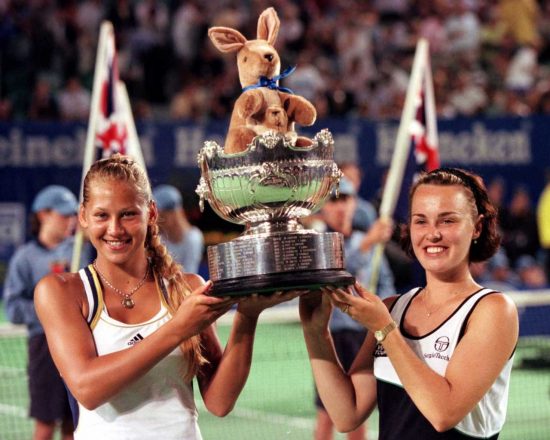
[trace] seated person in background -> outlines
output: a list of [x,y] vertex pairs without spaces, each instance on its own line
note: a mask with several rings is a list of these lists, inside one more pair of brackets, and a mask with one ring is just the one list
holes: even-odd
[[163,242],[176,262],[183,266],[185,272],[198,273],[204,250],[204,239],[201,230],[197,227],[190,224],[185,214],[182,204],[182,199],[181,194],[178,189],[170,185],[161,185],[153,188],[153,197],[156,202],[159,213],[159,226]]
[[504,292],[508,292],[516,290],[520,287],[520,280],[516,273],[512,270],[505,252],[501,247],[490,260],[486,262],[481,262],[487,264],[487,272],[479,282],[483,284],[485,287]]
[[549,287],[547,278],[543,267],[535,258],[530,255],[523,255],[517,259],[516,270],[520,280],[520,289],[541,289]]

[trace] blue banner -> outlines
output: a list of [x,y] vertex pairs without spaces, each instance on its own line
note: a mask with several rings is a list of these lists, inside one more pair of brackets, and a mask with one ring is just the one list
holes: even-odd
[[[544,169],[550,167],[550,116],[534,116],[527,118],[464,118],[438,121],[441,164],[445,166],[459,166],[480,173],[487,183],[496,176],[504,176],[510,191],[517,185],[524,185],[529,189],[532,199],[536,201],[544,185]],[[77,123],[40,123],[23,122],[10,124],[0,123],[0,203],[17,203],[28,209],[35,194],[48,184],[63,184],[77,194],[80,188],[82,160],[86,134],[86,125]],[[156,122],[138,124],[138,132],[152,185],[170,183],[180,188],[188,202],[196,203],[195,189],[200,177],[197,162],[197,155],[205,140],[215,140],[222,146],[228,121],[210,121],[204,124]],[[300,133],[312,135],[323,128],[328,128],[333,134],[335,141],[335,161],[357,161],[365,172],[361,193],[367,199],[373,198],[380,189],[384,174],[391,161],[399,121],[372,122],[361,119],[320,119],[313,128],[300,129]],[[5,246],[0,258],[0,273],[10,253]],[[197,221],[200,226],[207,230],[211,223],[206,219]]]

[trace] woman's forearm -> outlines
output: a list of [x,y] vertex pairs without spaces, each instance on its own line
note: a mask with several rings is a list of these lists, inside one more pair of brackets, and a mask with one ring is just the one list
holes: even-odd
[[249,317],[237,311],[234,316],[232,328],[225,348],[216,368],[206,374],[212,374],[202,382],[201,390],[204,402],[211,413],[222,417],[231,411],[246,383],[250,370],[252,361],[255,332],[257,325],[257,318]]

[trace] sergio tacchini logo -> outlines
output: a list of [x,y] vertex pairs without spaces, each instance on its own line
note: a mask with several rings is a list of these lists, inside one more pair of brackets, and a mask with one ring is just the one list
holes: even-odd
[[446,351],[449,346],[449,338],[446,336],[441,336],[434,342],[434,347],[436,351],[441,352]]

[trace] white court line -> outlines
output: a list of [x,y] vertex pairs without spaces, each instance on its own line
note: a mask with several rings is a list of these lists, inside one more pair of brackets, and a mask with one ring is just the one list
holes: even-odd
[[[315,424],[313,419],[308,418],[287,416],[285,415],[247,408],[234,408],[230,414],[240,418],[273,424],[277,424],[302,429],[313,429]],[[197,408],[202,411],[208,411],[201,400],[197,400],[196,403]]]
[[288,416],[279,414],[266,412],[247,408],[235,408],[232,412],[234,415],[241,418],[252,419],[256,421],[271,423],[300,429],[313,429],[315,424],[313,420],[308,418]]
[[0,336],[7,337],[19,337],[28,335],[27,329],[25,325],[15,325],[8,322],[0,324]]
[[5,374],[12,374],[12,375],[25,373],[26,370],[23,368],[18,367],[0,366],[0,375]]
[[4,404],[0,404],[0,414],[14,417],[12,416],[23,418],[28,418],[28,414],[26,409],[17,406]]
[[[230,414],[240,418],[273,424],[275,424],[300,429],[313,431],[315,427],[315,420],[310,418],[288,416],[279,414],[246,408],[234,408]],[[368,438],[374,440],[378,438],[378,429],[368,429]],[[196,401],[196,405],[199,410],[207,411],[202,400]]]

